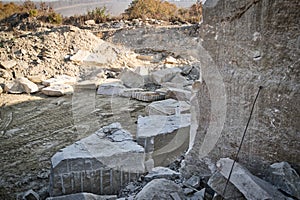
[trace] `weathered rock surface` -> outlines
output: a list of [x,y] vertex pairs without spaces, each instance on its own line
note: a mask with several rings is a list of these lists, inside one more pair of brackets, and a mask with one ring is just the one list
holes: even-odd
[[300,178],[296,171],[286,162],[281,162],[279,163],[275,163],[270,166],[266,175],[266,180],[273,184],[276,188],[281,190],[294,197],[300,199]]
[[81,140],[65,148],[58,152],[52,157],[51,162],[52,166],[51,170],[50,189],[50,195],[56,196],[81,192],[88,192],[96,194],[105,194],[103,195],[117,194],[123,184],[137,179],[139,174],[145,172],[144,163],[145,158],[144,153],[144,148],[133,141],[130,133],[122,129],[121,125],[118,123],[114,123],[100,129],[96,132],[88,137]]
[[159,70],[152,72],[151,77],[152,81],[157,84],[162,84],[162,83],[170,81],[175,75],[181,72],[181,69],[177,68],[169,68],[165,69]]
[[[274,186],[267,182],[253,175],[246,169],[242,167],[239,163],[235,163],[230,179],[230,181],[245,197],[245,198],[253,200],[255,199],[259,200],[264,199],[272,199],[276,200],[276,199],[280,200],[284,199],[288,199],[288,198],[278,191]],[[228,158],[221,158],[216,165],[220,167],[219,168],[220,173],[227,179],[229,175],[233,162],[234,161]]]
[[154,115],[143,117],[139,117],[138,120],[137,134],[136,137],[138,144],[144,146],[146,152],[151,154],[154,161],[154,166],[166,166],[178,157],[187,149],[188,145],[189,138],[190,120],[190,114],[184,114],[180,115],[165,116],[161,115]]
[[34,83],[28,80],[27,78],[22,77],[17,79],[16,79],[12,82],[5,85],[5,91],[11,93],[25,93],[29,94],[34,93],[39,91],[39,90],[38,86]]
[[184,101],[179,101],[172,99],[165,99],[167,100],[157,101],[150,104],[145,108],[147,113],[150,115],[170,115],[181,114],[185,114],[190,112],[190,105]]
[[167,91],[166,98],[171,98],[181,101],[189,101],[192,95],[192,93],[190,91],[182,89],[170,87]]
[[42,93],[48,96],[53,96],[57,97],[65,95],[69,95],[74,93],[74,90],[72,86],[65,84],[54,84],[50,86],[42,89]]
[[156,199],[173,200],[173,197],[170,195],[173,193],[177,193],[178,196],[182,199],[184,199],[184,195],[182,189],[176,184],[172,181],[164,179],[155,179],[150,182],[138,193],[134,199],[137,200],[143,200]]
[[158,179],[162,178],[170,180],[172,180],[176,179],[180,177],[180,173],[172,170],[168,168],[164,167],[155,167],[144,177],[145,179],[145,181],[150,181],[154,179]]
[[63,196],[53,197],[49,197],[45,200],[116,200],[117,198],[117,196],[115,195],[97,195],[89,193],[77,193],[75,194],[65,195]]

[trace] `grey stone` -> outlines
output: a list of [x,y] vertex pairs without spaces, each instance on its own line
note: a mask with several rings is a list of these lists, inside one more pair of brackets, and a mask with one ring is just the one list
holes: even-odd
[[24,92],[28,94],[38,92],[39,90],[38,86],[34,83],[28,80],[27,78],[22,77],[17,79],[16,79],[12,82],[5,85],[5,91],[11,93],[24,93]]
[[120,96],[131,98],[134,98],[134,94],[137,93],[141,92],[145,92],[145,90],[140,88],[127,88],[123,90],[120,94]]
[[166,98],[171,98],[181,101],[190,101],[190,99],[192,95],[192,93],[190,91],[178,88],[168,88],[168,91],[166,95]]
[[100,129],[93,134],[63,149],[55,154],[51,159],[52,168],[51,168],[50,191],[50,195],[55,196],[80,192],[90,192],[96,194],[102,194],[106,195],[117,194],[122,186],[130,181],[137,180],[140,174],[145,172],[144,161],[145,161],[144,148],[133,141],[130,133],[122,129],[121,125],[118,123],[114,123]]
[[172,192],[174,193],[170,193],[170,195],[172,199],[173,200],[182,200],[182,199],[178,193],[179,192]]
[[112,82],[110,83],[104,83],[99,86],[97,92],[97,94],[104,95],[110,95],[108,96],[118,95],[122,94],[124,89],[125,89],[125,86],[124,86],[118,82]]
[[[280,200],[287,199],[283,194],[279,192],[276,188],[269,183],[253,175],[246,169],[242,167],[239,163],[235,163],[230,179],[230,181],[245,197],[245,198],[253,200],[255,199],[259,200],[264,199],[269,199]],[[228,178],[233,162],[234,161],[228,158],[221,158],[217,163],[217,167],[219,167],[220,173],[226,178]]]
[[76,89],[85,89],[96,90],[100,84],[97,80],[87,80],[79,82],[76,85]]
[[77,193],[75,194],[65,195],[63,196],[53,197],[49,197],[45,200],[116,200],[117,198],[117,196],[115,195],[98,195],[90,193]]
[[157,101],[150,104],[146,107],[146,112],[150,115],[167,115],[182,114],[189,113],[190,111],[190,105],[184,101],[179,101],[172,99],[165,99],[167,100]]
[[8,61],[4,61],[0,62],[0,66],[4,68],[5,69],[10,69],[16,65],[18,63],[14,60],[10,60]]
[[40,200],[40,196],[35,192],[31,189],[26,192],[24,194],[22,199],[25,200]]
[[155,179],[150,182],[136,195],[135,200],[143,200],[156,199],[173,200],[173,198],[170,194],[177,193],[180,198],[183,199],[184,199],[184,195],[182,190],[181,187],[176,184],[172,181],[164,179]]
[[169,68],[165,69],[159,70],[152,72],[151,77],[152,81],[157,84],[162,84],[162,83],[170,81],[175,75],[181,72],[181,69],[177,68]]
[[189,187],[192,187],[196,189],[199,188],[200,184],[200,177],[195,175],[193,175],[193,176],[189,178],[189,179],[184,182],[184,186],[185,185]]
[[196,191],[194,189],[188,188],[184,188],[183,191],[186,196],[188,196],[194,193]]
[[54,85],[57,84],[65,84],[72,85],[76,83],[77,82],[76,77],[72,77],[67,75],[61,75],[57,76],[55,78],[51,78],[43,81],[43,85],[48,86]]
[[172,83],[176,85],[176,88],[183,88],[185,86],[189,85],[190,83],[191,82],[187,81],[187,79],[180,74],[176,74],[170,81]]
[[281,190],[292,196],[297,198],[300,199],[300,178],[296,171],[291,167],[289,163],[285,162],[281,162],[279,163],[275,163],[270,166],[266,175],[266,180],[274,185],[276,188]]
[[130,70],[126,70],[122,72],[120,76],[120,79],[126,87],[133,88],[140,88],[144,86],[144,80],[143,76],[136,73]]
[[224,190],[227,180],[223,175],[218,172],[215,172],[210,178],[208,182],[208,184],[213,190],[226,199],[245,199],[243,195],[233,184],[229,182],[226,188],[226,191],[224,195]]
[[188,145],[189,138],[190,120],[190,114],[183,114],[178,116],[172,115],[173,116],[154,115],[143,117],[139,117],[138,120],[137,134],[136,137],[137,141],[140,145],[144,146],[146,152],[151,154],[154,161],[154,166],[166,166],[178,157],[187,149]]
[[155,167],[144,177],[145,179],[145,181],[150,181],[154,179],[164,178],[166,179],[173,180],[180,177],[180,173],[172,170],[168,168],[162,167]]
[[206,189],[204,188],[199,191],[194,193],[193,196],[190,197],[189,200],[204,200]]
[[57,97],[65,95],[69,95],[74,93],[74,90],[72,86],[64,84],[56,84],[52,85],[48,87],[42,89],[42,93],[48,96],[55,96]]

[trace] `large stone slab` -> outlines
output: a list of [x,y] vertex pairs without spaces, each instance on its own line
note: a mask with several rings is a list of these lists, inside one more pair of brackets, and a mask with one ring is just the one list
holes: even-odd
[[180,115],[174,115],[168,116],[158,115],[154,115],[143,117],[139,117],[138,120],[137,134],[136,137],[137,141],[140,145],[144,146],[146,152],[150,154],[150,158],[148,159],[153,159],[154,163],[154,166],[165,166],[169,164],[173,161],[185,151],[188,147],[189,140],[190,118],[190,114],[184,114]]
[[[253,175],[246,169],[242,167],[239,163],[235,163],[230,179],[230,181],[247,199],[252,200],[270,199],[279,200],[287,199],[283,194],[279,192],[276,188],[269,183]],[[218,167],[221,174],[222,174],[227,180],[233,163],[233,162],[234,161],[228,158],[221,158],[217,163],[217,167]]]
[[183,89],[171,87],[170,88],[169,87],[166,95],[166,98],[171,98],[181,101],[190,101],[190,99],[192,95],[191,91],[190,91]]
[[72,85],[76,83],[77,81],[76,77],[74,77],[66,75],[60,75],[58,76],[54,77],[56,78],[52,78],[42,81],[43,85],[48,86],[60,84],[65,84]]
[[150,182],[139,192],[135,198],[137,200],[141,200],[158,199],[169,200],[173,200],[173,196],[175,196],[174,194],[180,198],[178,199],[185,199],[184,196],[183,192],[180,186],[178,185],[172,181],[164,179],[155,179]]
[[122,128],[119,123],[114,123],[100,129],[96,132],[88,137],[81,140],[71,145],[66,147],[55,154],[51,159],[52,169],[51,167],[50,190],[50,196],[56,196],[81,192],[88,192],[96,194],[101,194],[105,195],[118,194],[120,189],[124,184],[137,179],[140,173],[144,173],[145,171],[144,163],[145,157],[144,152],[144,148],[133,141],[130,133]]
[[226,191],[224,195],[224,190],[227,180],[223,175],[218,172],[215,172],[210,178],[208,182],[208,184],[213,190],[226,199],[239,200],[237,199],[244,200],[245,198],[241,192],[231,183],[229,182],[226,188]]
[[165,99],[167,100],[157,101],[150,104],[146,107],[146,112],[150,115],[172,115],[182,113],[180,114],[189,113],[190,111],[190,105],[184,101],[179,101],[172,99]]
[[276,163],[272,164],[268,170],[266,178],[266,180],[273,184],[277,188],[296,198],[300,199],[300,178],[296,171],[291,167],[289,163],[285,162],[279,162],[281,163]]

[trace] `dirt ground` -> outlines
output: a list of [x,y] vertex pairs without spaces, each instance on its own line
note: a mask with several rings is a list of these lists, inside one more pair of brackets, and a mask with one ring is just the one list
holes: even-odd
[[47,97],[41,94],[29,95],[22,94],[18,95],[8,94],[1,94],[0,99],[1,111],[0,132],[0,171],[1,175],[0,182],[0,199],[21,199],[22,192],[32,189],[40,194],[42,199],[47,196],[47,189],[49,182],[49,176],[51,164],[51,157],[60,149],[75,142],[80,139],[89,135],[101,127],[114,122],[119,122],[134,135],[136,131],[136,122],[138,115],[145,115],[144,110],[147,103],[145,103],[120,97],[104,97],[96,94],[95,90],[76,90],[73,96],[67,96],[56,98]]

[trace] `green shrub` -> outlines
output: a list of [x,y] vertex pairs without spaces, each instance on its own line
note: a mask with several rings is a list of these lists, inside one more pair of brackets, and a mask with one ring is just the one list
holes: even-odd
[[47,21],[50,23],[57,24],[61,24],[63,20],[62,16],[60,14],[53,12],[49,14],[47,18]]
[[33,10],[29,10],[29,12],[28,12],[30,17],[37,17],[38,15],[38,10],[36,9],[31,9]]

